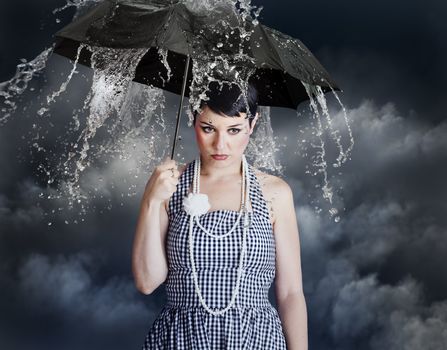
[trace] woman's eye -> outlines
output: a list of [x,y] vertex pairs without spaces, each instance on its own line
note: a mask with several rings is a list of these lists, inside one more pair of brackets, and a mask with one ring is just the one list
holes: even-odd
[[[237,134],[242,130],[238,128],[231,128],[229,129],[228,129],[231,135],[232,134]],[[202,130],[206,133],[211,133],[214,129],[215,128],[209,127],[205,126],[207,127],[202,127]]]

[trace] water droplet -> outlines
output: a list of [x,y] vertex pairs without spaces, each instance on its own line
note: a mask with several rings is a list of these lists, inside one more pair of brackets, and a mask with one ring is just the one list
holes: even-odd
[[329,211],[329,212],[331,215],[332,216],[338,213],[338,210],[335,208],[331,208]]
[[40,117],[41,116],[46,112],[48,111],[48,109],[44,107],[40,109],[37,111],[37,113]]

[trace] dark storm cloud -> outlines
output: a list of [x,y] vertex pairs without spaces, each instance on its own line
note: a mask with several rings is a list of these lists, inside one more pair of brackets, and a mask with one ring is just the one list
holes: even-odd
[[[313,343],[316,349],[357,349],[359,342],[366,349],[386,349],[417,348],[442,349],[445,341],[447,287],[440,277],[447,273],[441,262],[447,243],[445,228],[445,186],[441,185],[446,173],[446,166],[441,160],[447,156],[447,145],[445,138],[447,122],[434,127],[425,122],[401,116],[392,103],[381,107],[365,100],[358,108],[348,109],[348,115],[356,142],[352,160],[342,172],[343,197],[349,210],[339,224],[325,223],[304,203],[305,199],[296,190],[297,214],[301,231],[305,287],[307,291],[311,324],[318,330]],[[296,168],[289,168],[291,177],[305,180]],[[313,192],[312,197],[319,195],[318,191],[303,186]],[[341,113],[334,117],[341,120]]]
[[141,297],[137,294],[132,280],[127,277],[114,276],[105,280],[98,275],[98,271],[106,261],[100,256],[94,256],[85,251],[67,256],[59,254],[52,257],[37,253],[22,257],[22,261],[13,280],[1,275],[2,286],[11,288],[2,295],[10,301],[1,300],[2,311],[6,312],[7,320],[2,316],[0,338],[6,349],[17,349],[25,347],[40,349],[61,347],[65,349],[88,348],[119,348],[132,343],[137,347],[142,344],[141,336],[132,339],[132,333],[141,334],[148,326],[150,312]]
[[59,313],[64,314],[65,319],[73,318],[87,326],[86,322],[92,323],[94,327],[112,327],[117,328],[122,324],[134,322],[139,319],[144,321],[147,311],[141,300],[137,300],[134,285],[131,280],[125,280],[115,277],[107,281],[102,285],[95,285],[93,274],[101,260],[85,253],[81,253],[70,257],[58,256],[52,258],[39,254],[32,254],[24,261],[18,272],[20,290],[29,299],[33,299],[35,305],[46,305],[46,312],[51,308]]
[[340,349],[348,348],[354,348],[359,339],[367,339],[371,349],[418,349],[431,349],[435,350],[442,349],[447,340],[444,330],[447,325],[446,319],[447,315],[446,310],[447,303],[443,302],[425,308],[421,302],[421,286],[411,279],[403,281],[396,286],[380,285],[372,275],[362,279],[348,283],[341,288],[334,303],[332,312],[333,322],[331,329],[332,336],[336,339]]

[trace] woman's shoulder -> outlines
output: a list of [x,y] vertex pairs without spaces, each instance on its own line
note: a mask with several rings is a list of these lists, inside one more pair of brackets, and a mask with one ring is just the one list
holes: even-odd
[[291,189],[289,185],[285,180],[278,176],[276,176],[272,174],[267,173],[255,168],[255,174],[259,182],[263,188],[263,191],[265,186],[265,190],[269,191],[280,192],[286,192],[291,190]]
[[276,219],[275,213],[279,207],[280,203],[282,203],[288,196],[292,195],[292,191],[289,185],[285,180],[278,176],[264,172],[258,169],[255,169],[255,174],[260,186],[269,211],[270,218],[273,225]]

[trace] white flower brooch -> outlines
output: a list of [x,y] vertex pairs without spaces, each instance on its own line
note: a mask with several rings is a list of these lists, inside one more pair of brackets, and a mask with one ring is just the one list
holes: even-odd
[[183,203],[183,207],[186,213],[193,216],[198,216],[207,213],[210,208],[210,205],[208,199],[208,195],[199,193],[193,194],[195,193],[189,193],[187,197],[184,197]]

